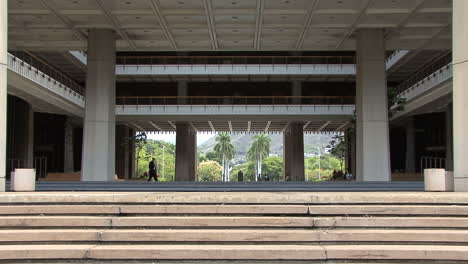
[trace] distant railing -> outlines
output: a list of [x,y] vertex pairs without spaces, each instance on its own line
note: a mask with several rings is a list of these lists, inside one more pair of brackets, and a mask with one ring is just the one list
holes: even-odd
[[160,65],[195,64],[272,64],[355,64],[355,56],[118,56],[115,62],[119,65],[155,65],[162,64]]
[[[36,178],[45,178],[47,174],[47,157],[34,157],[33,160],[33,167],[36,171]],[[26,160],[24,159],[8,159],[7,164],[7,168],[8,176],[9,176],[11,172],[18,168],[26,168]]]
[[355,96],[122,96],[116,98],[116,104],[119,105],[353,105],[355,102]]
[[449,162],[447,158],[433,157],[421,157],[420,162],[421,174],[425,173],[424,172],[424,169],[446,169],[447,167],[448,162]]
[[422,80],[435,73],[441,69],[450,66],[452,62],[452,56],[451,54],[447,54],[447,55],[441,58],[435,62],[419,71],[403,82],[397,86],[397,90],[398,94],[399,94],[410,88]]
[[41,74],[45,77],[48,77],[69,88],[79,94],[84,96],[84,88],[69,77],[57,70],[40,59],[26,52],[10,52],[11,58],[13,62],[19,61],[23,67],[25,64],[30,70],[34,70],[37,74]]

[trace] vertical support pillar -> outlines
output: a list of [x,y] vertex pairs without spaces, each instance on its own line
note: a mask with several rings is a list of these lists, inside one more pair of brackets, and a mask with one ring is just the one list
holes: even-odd
[[6,157],[7,159],[17,160],[13,164],[9,164],[7,173],[9,173],[15,168],[33,168],[34,140],[34,113],[30,103],[14,96],[8,96],[7,103],[7,145]]
[[[298,97],[302,96],[302,83],[299,81],[293,81],[291,85],[291,93],[293,97]],[[302,103],[300,98],[293,98],[292,103],[295,104],[300,104]]]
[[176,125],[176,156],[175,181],[196,181],[196,153],[197,149],[196,142],[196,131],[191,127],[189,123],[183,122],[179,123],[179,121]]
[[[131,148],[129,149],[130,155],[130,167],[129,178],[131,179],[135,179],[136,177],[137,168],[136,167],[136,147],[134,142],[132,142],[129,147]],[[133,137],[136,135],[136,131],[133,129],[129,128],[129,136]]]
[[350,170],[352,175],[355,180],[356,178],[356,133],[357,132],[353,131],[350,136],[350,158]]
[[453,171],[453,107],[451,103],[447,106],[446,113],[446,157],[447,161],[446,168],[449,171]]
[[8,1],[0,1],[0,192],[5,192],[6,164],[6,143],[7,137],[6,133],[7,129],[7,61],[7,48],[8,26],[8,20],[7,16],[8,10]]
[[415,173],[416,171],[415,149],[415,135],[414,120],[411,116],[407,121],[406,126],[406,154],[405,171],[408,173]]
[[356,130],[356,151],[357,155],[356,172],[356,179],[362,181],[390,181],[391,178],[390,169],[389,127],[388,120],[388,110],[385,61],[384,32],[380,29],[363,29],[357,31],[357,70],[356,111],[357,115]]
[[74,172],[74,151],[73,147],[74,143],[74,128],[70,119],[70,117],[67,117],[67,119],[65,123],[65,127],[64,152],[64,171],[65,173],[69,173]]
[[123,132],[124,132],[123,137],[124,135],[124,140],[125,142],[123,147],[124,149],[124,171],[123,178],[127,180],[130,178],[132,170],[131,165],[131,159],[130,154],[131,156],[130,146],[128,141],[130,137],[130,128],[126,126]]
[[[188,85],[187,81],[178,81],[177,84],[177,96],[180,97],[184,97],[188,96]],[[178,98],[177,101],[178,104],[187,104],[187,99],[185,98]]]
[[27,123],[26,134],[27,132],[26,140],[27,140],[25,160],[26,160],[26,167],[29,168],[34,168],[34,112],[30,103],[27,112]]
[[305,181],[304,154],[304,143],[303,122],[293,122],[288,126],[284,132],[284,163],[285,177],[292,181]]
[[465,26],[468,24],[468,16],[465,14],[468,9],[468,1],[464,0],[453,0],[453,29],[452,40],[453,46],[452,51],[453,57],[452,61],[453,69],[453,130],[454,182],[455,191],[468,191],[468,133],[468,124],[465,120],[468,115],[468,105],[466,101],[468,97],[468,48],[468,27]]
[[82,171],[81,178],[82,181],[113,181],[115,172],[115,57],[116,43],[113,31],[109,29],[90,29],[88,37],[88,57],[86,87],[86,98],[83,145]]

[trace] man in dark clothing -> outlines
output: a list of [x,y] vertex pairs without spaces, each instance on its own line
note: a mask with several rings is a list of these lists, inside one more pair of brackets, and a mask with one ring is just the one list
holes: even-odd
[[155,159],[156,158],[152,158],[152,160],[149,164],[149,176],[148,181],[152,181],[151,180],[153,177],[155,181],[158,181],[157,176],[157,165]]
[[243,180],[243,172],[240,170],[238,173],[238,182],[242,182]]

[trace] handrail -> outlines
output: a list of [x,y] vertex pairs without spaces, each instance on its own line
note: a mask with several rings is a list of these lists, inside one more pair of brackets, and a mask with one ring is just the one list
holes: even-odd
[[118,96],[116,99],[116,105],[224,105],[222,104],[228,105],[232,104],[237,105],[320,105],[351,105],[355,103],[355,96]]
[[450,66],[452,62],[452,56],[451,54],[447,54],[439,59],[433,63],[425,67],[397,86],[397,90],[398,94],[399,94],[410,88],[422,80],[423,80],[429,76],[442,69],[443,68]]
[[118,56],[115,62],[119,65],[140,65],[163,64],[341,64],[355,64],[355,56],[255,56],[250,56]]
[[34,56],[28,52],[14,52],[10,54],[14,60],[20,60],[22,64],[27,64],[31,69],[34,68],[38,74],[40,72],[46,75],[81,95],[84,95],[84,88],[69,77],[35,56]]

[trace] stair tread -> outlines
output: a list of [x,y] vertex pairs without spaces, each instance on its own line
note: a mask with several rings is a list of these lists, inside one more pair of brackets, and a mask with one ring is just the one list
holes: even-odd
[[453,246],[413,245],[301,245],[288,244],[276,245],[175,245],[168,244],[148,245],[118,245],[76,244],[74,245],[0,245],[0,258],[5,260],[12,259],[90,259],[232,259],[255,259],[264,260],[273,259],[277,260],[284,259],[320,260],[331,259],[372,259],[391,260],[395,259],[432,260],[468,260],[468,246]]

